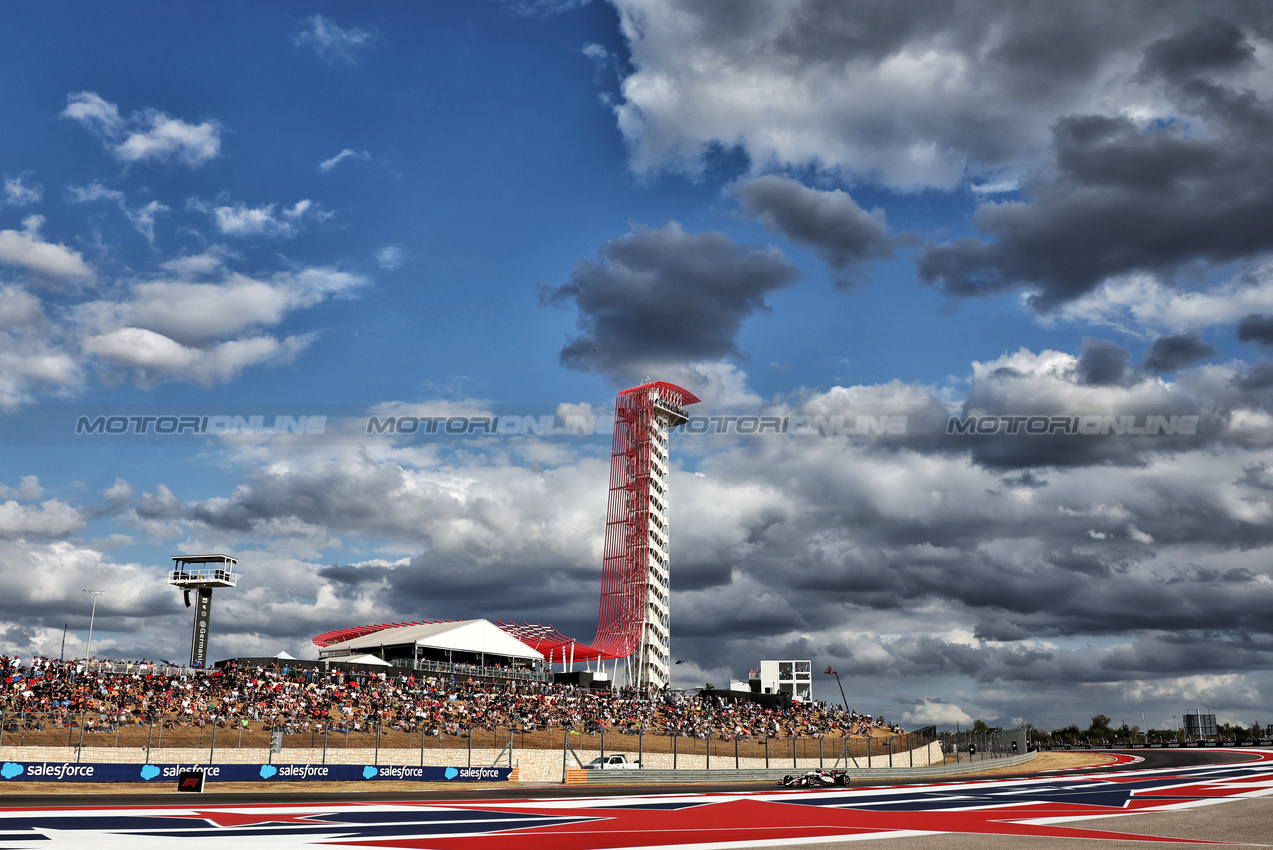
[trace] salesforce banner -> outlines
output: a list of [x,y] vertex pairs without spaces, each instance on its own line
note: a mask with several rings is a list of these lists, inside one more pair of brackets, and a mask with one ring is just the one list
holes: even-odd
[[181,771],[202,771],[206,781],[371,781],[380,780],[438,782],[508,781],[512,769],[505,767],[424,767],[397,765],[299,764],[144,764],[44,762],[5,762],[0,765],[0,786],[6,781],[95,782],[152,782],[156,784],[176,782]]

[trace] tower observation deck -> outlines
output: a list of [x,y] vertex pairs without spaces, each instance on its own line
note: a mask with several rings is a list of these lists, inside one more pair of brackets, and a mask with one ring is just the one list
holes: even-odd
[[172,556],[173,567],[168,576],[168,583],[183,589],[186,608],[191,606],[190,593],[193,589],[196,593],[195,614],[191,645],[190,666],[201,668],[206,666],[208,641],[210,633],[210,622],[212,591],[216,588],[232,588],[237,586],[238,575],[233,572],[238,560],[222,554],[206,554],[208,555]]
[[616,398],[598,630],[592,645],[607,657],[627,659],[633,684],[645,688],[666,688],[670,681],[670,610],[669,429],[689,420],[683,407],[700,401],[691,392],[669,383],[653,382],[621,391]]

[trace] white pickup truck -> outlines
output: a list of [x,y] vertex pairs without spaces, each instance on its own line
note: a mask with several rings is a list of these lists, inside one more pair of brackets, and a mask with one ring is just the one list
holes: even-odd
[[639,760],[635,760],[629,761],[626,755],[618,754],[620,755],[610,755],[596,758],[584,766],[584,769],[640,769],[641,766]]

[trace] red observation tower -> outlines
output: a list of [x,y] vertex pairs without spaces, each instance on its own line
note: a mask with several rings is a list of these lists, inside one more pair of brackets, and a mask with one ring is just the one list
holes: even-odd
[[629,674],[635,685],[647,688],[666,688],[670,681],[669,463],[668,430],[687,421],[686,406],[701,401],[682,387],[664,382],[651,382],[619,392],[616,400],[598,630],[592,645],[606,657],[627,659]]

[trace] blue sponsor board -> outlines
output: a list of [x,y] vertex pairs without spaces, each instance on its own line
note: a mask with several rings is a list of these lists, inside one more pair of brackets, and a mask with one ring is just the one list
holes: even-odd
[[207,782],[226,781],[392,781],[445,782],[508,781],[511,771],[508,767],[422,767],[402,765],[295,764],[146,764],[47,762],[7,762],[0,763],[0,784],[6,781],[95,782],[152,782],[156,784],[175,782],[182,771],[202,771]]

